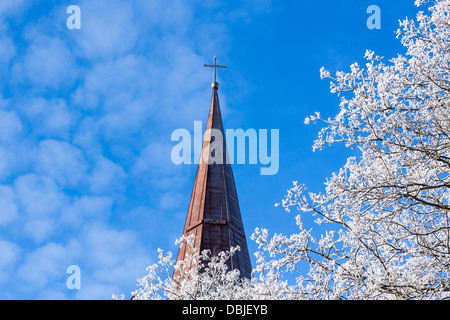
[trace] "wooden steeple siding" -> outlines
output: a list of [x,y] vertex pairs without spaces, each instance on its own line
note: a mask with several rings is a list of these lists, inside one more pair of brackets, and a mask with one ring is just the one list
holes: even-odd
[[[183,234],[187,236],[193,234],[195,235],[195,247],[201,252],[206,249],[210,250],[212,257],[220,252],[230,250],[230,247],[240,246],[240,250],[227,262],[229,270],[239,269],[242,277],[249,278],[252,270],[250,257],[248,249],[231,165],[229,164],[224,131],[218,97],[218,84],[215,80],[212,84],[213,91],[208,120],[203,143],[201,157],[198,166],[186,219]],[[223,141],[222,150],[211,150],[210,146],[214,135],[210,134],[212,128],[218,130],[222,133]],[[178,251],[177,262],[185,259],[186,248],[183,244]],[[221,151],[222,161],[216,161],[221,163],[211,163],[211,151],[213,156],[218,157],[213,153]]]

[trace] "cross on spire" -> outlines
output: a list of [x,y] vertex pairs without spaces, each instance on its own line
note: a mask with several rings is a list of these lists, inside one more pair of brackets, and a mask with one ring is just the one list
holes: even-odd
[[227,66],[217,65],[217,58],[215,55],[214,60],[214,64],[212,65],[204,64],[204,67],[213,67],[214,69],[214,80],[212,84],[212,86],[217,88],[218,86],[218,84],[216,80],[217,76],[216,77],[216,72],[217,68],[227,68]]

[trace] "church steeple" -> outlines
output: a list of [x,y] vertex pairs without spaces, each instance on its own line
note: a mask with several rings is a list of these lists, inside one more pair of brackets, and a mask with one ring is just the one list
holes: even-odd
[[[212,85],[212,97],[202,150],[201,157],[198,166],[184,228],[183,235],[195,234],[195,246],[201,252],[206,249],[210,250],[212,255],[216,255],[222,251],[227,251],[232,247],[239,246],[240,250],[227,262],[229,269],[239,269],[242,277],[250,277],[252,268],[244,230],[235,183],[231,166],[228,160],[225,137],[218,97],[218,84],[216,78],[216,67],[224,67],[216,64],[216,57],[213,65],[204,65],[214,67],[214,81]],[[214,135],[210,134],[211,130],[218,130],[223,135],[221,150],[210,150]],[[185,260],[186,248],[181,245],[176,262]],[[222,161],[211,162],[211,156],[217,158],[217,151]]]

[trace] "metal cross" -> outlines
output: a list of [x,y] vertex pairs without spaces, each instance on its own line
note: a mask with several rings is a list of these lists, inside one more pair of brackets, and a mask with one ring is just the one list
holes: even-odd
[[216,70],[218,67],[221,68],[227,68],[227,66],[217,65],[217,58],[215,55],[214,60],[214,65],[210,65],[204,64],[204,67],[213,67],[214,69],[214,82],[213,82],[214,84],[217,83],[216,78]]

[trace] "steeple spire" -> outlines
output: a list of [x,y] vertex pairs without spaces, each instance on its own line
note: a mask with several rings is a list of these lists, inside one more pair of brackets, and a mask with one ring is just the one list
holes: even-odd
[[[213,135],[205,134],[201,155],[209,158],[199,161],[183,233],[186,236],[194,234],[196,238],[194,246],[201,252],[206,249],[210,250],[213,256],[222,251],[228,251],[232,247],[240,246],[240,250],[227,262],[229,269],[239,269],[241,276],[249,278],[252,270],[250,258],[246,240],[233,173],[228,159],[225,138],[221,139],[223,143],[221,155],[223,161],[210,163],[209,159],[216,150],[210,148]],[[215,76],[214,77],[212,97],[206,131],[210,132],[215,129],[221,132],[223,137],[225,137],[218,97],[218,85]],[[186,250],[185,246],[181,246],[178,253],[177,262],[185,260]],[[214,58],[214,68],[223,66],[218,66]]]

